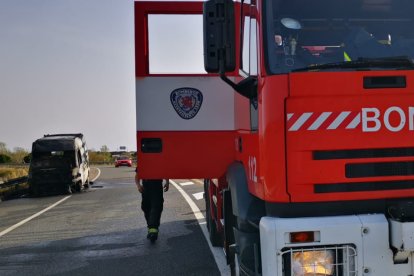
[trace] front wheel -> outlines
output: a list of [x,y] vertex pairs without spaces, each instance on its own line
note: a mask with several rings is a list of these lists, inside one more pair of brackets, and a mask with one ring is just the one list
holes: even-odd
[[84,185],[84,188],[89,189],[90,187],[90,182],[89,175]]
[[239,260],[238,254],[234,253],[236,254],[233,254],[233,259],[231,263],[230,264],[230,270],[231,276],[239,276],[240,274],[240,268],[238,258]]
[[75,191],[78,193],[82,192],[84,187],[81,179],[80,181],[75,184]]
[[68,194],[69,195],[73,193],[72,189],[71,184],[67,183],[69,184],[66,184],[63,190],[64,190],[64,194]]

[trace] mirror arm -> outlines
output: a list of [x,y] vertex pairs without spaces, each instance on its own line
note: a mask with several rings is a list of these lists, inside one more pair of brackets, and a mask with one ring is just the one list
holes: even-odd
[[229,85],[237,92],[241,95],[251,100],[257,97],[257,78],[252,76],[250,76],[236,84],[226,76],[224,74],[220,74],[221,79]]
[[220,51],[220,55],[219,74],[221,79],[229,85],[237,92],[241,95],[251,100],[257,98],[257,77],[251,76],[248,77],[236,84],[225,75],[225,67],[224,63],[225,57],[225,50],[223,49],[221,50]]

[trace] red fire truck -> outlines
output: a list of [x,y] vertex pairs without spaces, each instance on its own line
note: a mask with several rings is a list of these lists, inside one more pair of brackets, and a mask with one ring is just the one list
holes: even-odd
[[[414,2],[406,0],[253,0],[249,1],[212,0],[205,2],[135,2],[137,135],[139,177],[143,179],[160,178],[205,178],[206,217],[211,242],[216,246],[223,246],[232,272],[244,275],[390,275],[403,276],[414,275],[414,66]],[[207,72],[166,72],[151,70],[151,42],[155,35],[154,20],[161,16],[174,16],[187,21],[204,39],[204,65]],[[175,57],[173,46],[166,42],[163,47],[171,57]],[[192,45],[201,39],[188,37],[185,44]],[[205,26],[191,23],[190,16],[195,16]],[[184,56],[177,64],[189,62]],[[172,26],[164,23],[164,29]]]

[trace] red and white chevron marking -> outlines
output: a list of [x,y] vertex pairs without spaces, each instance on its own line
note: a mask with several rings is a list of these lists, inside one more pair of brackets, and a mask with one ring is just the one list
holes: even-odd
[[357,128],[361,123],[361,112],[344,111],[342,112],[320,112],[290,113],[287,114],[287,127],[288,131],[294,131],[307,130],[311,131],[320,130],[331,130],[344,129],[351,130]]

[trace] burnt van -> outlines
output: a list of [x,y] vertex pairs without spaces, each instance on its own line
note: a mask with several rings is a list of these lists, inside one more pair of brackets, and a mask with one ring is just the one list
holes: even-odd
[[69,194],[73,192],[79,192],[89,187],[89,158],[85,140],[82,133],[77,134],[60,134],[46,135],[32,143],[32,157],[30,165],[28,182],[30,187],[31,194],[35,196],[46,194],[54,194],[58,193]]

